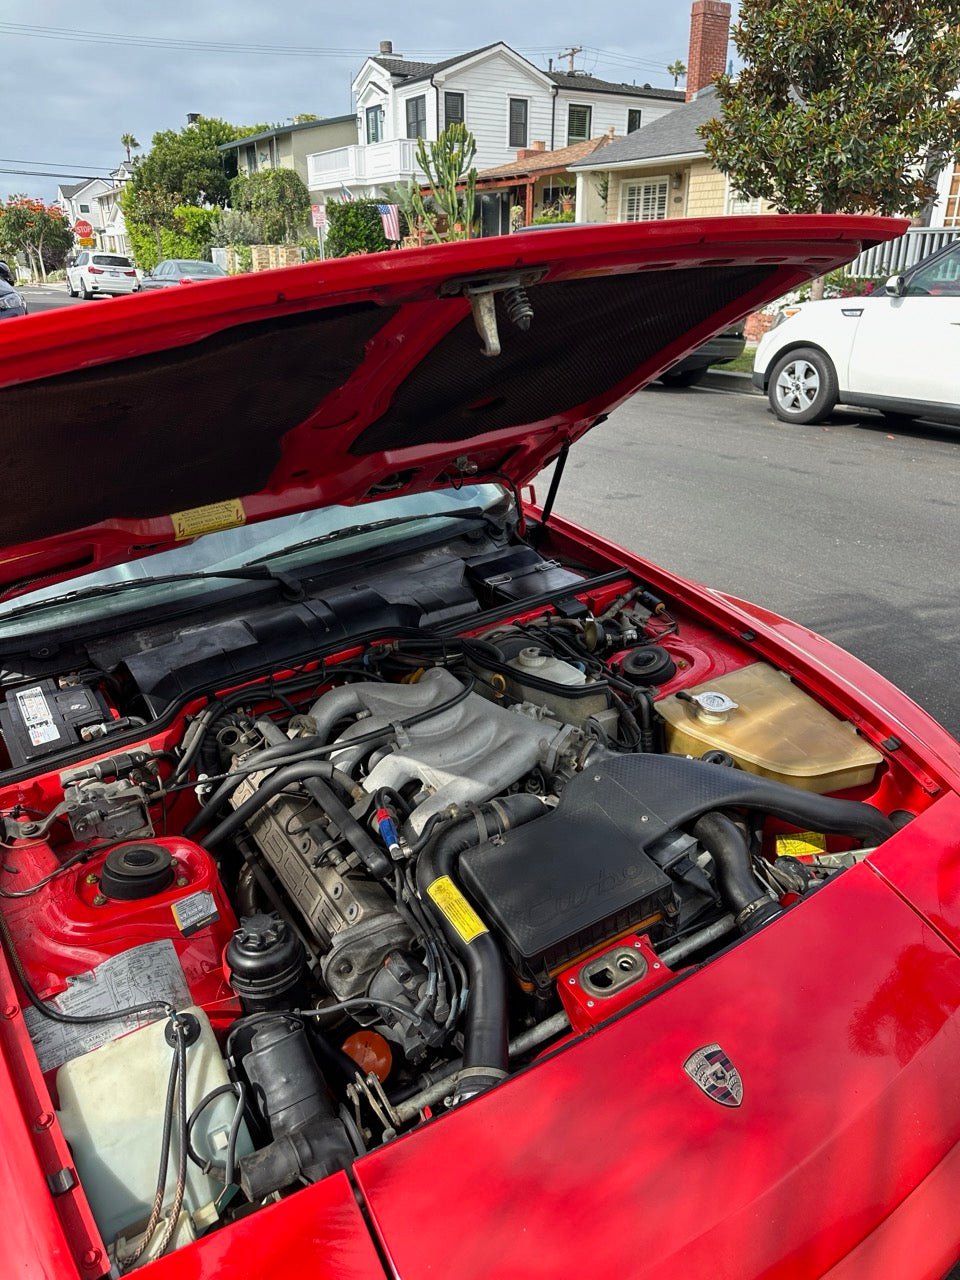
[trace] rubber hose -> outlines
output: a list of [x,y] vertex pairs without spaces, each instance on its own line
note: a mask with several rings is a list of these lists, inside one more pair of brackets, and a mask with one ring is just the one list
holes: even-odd
[[271,799],[292,784],[303,783],[305,789],[327,815],[361,859],[367,871],[380,881],[392,875],[392,865],[388,857],[375,843],[372,837],[357,821],[327,783],[333,775],[333,766],[327,761],[303,761],[277,770],[261,784],[257,791],[212,830],[203,842],[204,848],[211,849],[243,826]]
[[490,802],[443,830],[427,846],[418,859],[416,871],[418,890],[423,901],[429,905],[450,943],[461,958],[467,970],[470,993],[465,1022],[464,1068],[469,1074],[461,1081],[460,1096],[466,1098],[492,1087],[506,1076],[508,1063],[506,972],[501,949],[487,929],[468,940],[457,930],[429,893],[430,888],[439,878],[448,877],[457,885],[457,861],[463,851],[510,828],[529,821],[545,812],[542,802],[534,795],[516,794]]
[[735,915],[737,925],[744,934],[778,915],[781,909],[770,897],[762,883],[752,870],[745,836],[731,819],[720,813],[708,813],[701,817],[692,828],[693,835],[711,853],[716,868],[721,895],[725,903]]

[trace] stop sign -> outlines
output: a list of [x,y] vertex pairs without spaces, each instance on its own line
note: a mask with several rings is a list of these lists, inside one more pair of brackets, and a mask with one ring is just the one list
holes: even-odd
[[88,221],[82,219],[75,222],[74,231],[77,236],[82,239],[91,237],[93,233],[93,227]]

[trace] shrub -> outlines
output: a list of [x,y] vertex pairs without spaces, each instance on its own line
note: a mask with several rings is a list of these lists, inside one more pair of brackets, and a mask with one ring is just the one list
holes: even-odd
[[361,253],[379,252],[388,248],[377,206],[379,202],[369,199],[359,199],[351,202],[327,204],[328,229],[326,239],[326,250],[329,257],[343,257]]

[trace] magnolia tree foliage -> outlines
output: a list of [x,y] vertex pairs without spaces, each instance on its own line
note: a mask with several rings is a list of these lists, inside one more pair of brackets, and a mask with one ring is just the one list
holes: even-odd
[[24,257],[33,269],[45,280],[47,271],[62,267],[73,242],[72,229],[60,208],[22,194],[10,196],[0,208],[0,257]]
[[782,211],[917,213],[935,196],[937,172],[960,152],[960,0],[869,0],[741,0],[733,38],[744,67],[736,78],[722,75],[716,83],[721,113],[700,129],[709,156],[745,196],[764,197]]
[[259,171],[248,176],[238,176],[231,183],[230,202],[233,209],[248,214],[260,224],[261,244],[296,243],[307,228],[310,209],[310,197],[307,187],[294,170],[278,168]]
[[[470,238],[473,228],[477,170],[472,164],[476,149],[475,137],[461,122],[447,127],[434,142],[427,143],[423,137],[417,139],[417,163],[426,175],[435,205],[448,216],[449,238]],[[438,233],[434,219],[420,191],[412,192],[414,210],[437,242],[444,238]],[[458,192],[458,183],[464,187]]]

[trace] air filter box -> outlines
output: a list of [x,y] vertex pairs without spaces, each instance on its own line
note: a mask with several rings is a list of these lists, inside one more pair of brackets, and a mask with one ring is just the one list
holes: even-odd
[[550,986],[551,977],[573,960],[634,929],[651,933],[655,939],[669,933],[678,910],[671,881],[643,849],[648,840],[643,807],[602,768],[575,776],[565,789],[557,808],[547,815],[464,852],[460,859],[460,882],[484,919],[494,927],[519,978],[542,987]]

